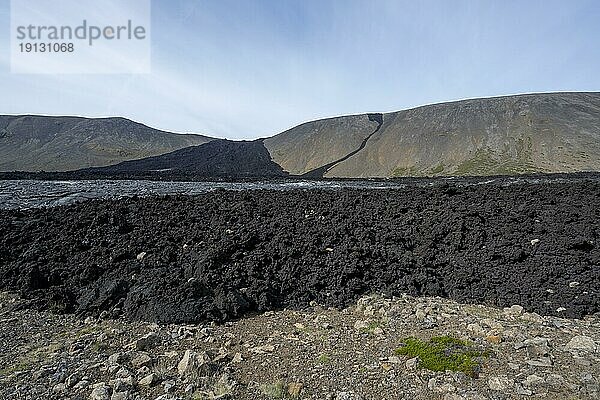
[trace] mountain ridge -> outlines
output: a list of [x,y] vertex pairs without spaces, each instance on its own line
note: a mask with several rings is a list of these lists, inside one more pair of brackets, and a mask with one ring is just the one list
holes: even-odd
[[[87,165],[79,168],[107,167],[96,171],[127,172],[152,172],[167,169],[203,176],[279,176],[301,176],[313,178],[381,178],[411,176],[509,175],[529,173],[559,173],[600,171],[600,92],[552,92],[467,99],[421,106],[387,113],[371,113],[332,117],[303,123],[273,136],[252,141],[231,141],[224,139],[204,148],[214,138],[196,137],[201,143],[193,143],[197,148],[190,151],[178,151],[189,146],[180,143],[180,148],[155,153],[145,157],[131,157],[126,153],[113,164]],[[0,129],[0,153],[3,136]]]
[[[477,175],[508,175],[526,173],[600,171],[600,92],[556,92],[460,100],[417,107],[383,114],[385,124],[369,141],[362,151],[332,168],[324,177],[365,177]],[[305,138],[303,146],[310,148],[314,143],[310,139],[319,128],[307,129],[306,123],[280,134],[294,135]],[[326,133],[330,142],[333,134],[339,140],[342,132],[334,133],[330,131]],[[306,173],[308,169],[294,164],[295,172]],[[549,154],[541,148],[546,147],[561,154],[557,156]],[[283,158],[280,163],[286,171],[290,171]],[[269,147],[269,140],[265,142],[270,152],[278,149]],[[548,130],[551,135],[541,135]],[[330,120],[320,120],[320,124]]]

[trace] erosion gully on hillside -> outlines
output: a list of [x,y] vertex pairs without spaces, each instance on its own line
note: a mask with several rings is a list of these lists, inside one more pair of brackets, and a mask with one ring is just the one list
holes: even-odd
[[366,145],[369,139],[378,132],[381,128],[383,124],[383,114],[368,114],[368,119],[377,123],[376,129],[371,133],[363,140],[358,148],[341,158],[337,160],[307,172],[301,175],[303,178],[322,179],[326,173],[338,164],[346,160],[360,152]]
[[410,187],[395,190],[279,191],[217,191],[195,196],[174,196],[91,201],[69,206],[21,211],[0,211],[0,290],[18,290],[29,301],[28,306],[81,315],[100,315],[164,323],[235,319],[248,313],[285,308],[304,308],[312,299],[329,306],[345,306],[363,294],[374,293],[441,296],[464,302],[503,306],[517,304],[540,314],[578,317],[599,312],[600,258],[600,182],[579,180],[541,184],[528,183],[506,186],[492,184],[461,187],[446,184],[429,188]]

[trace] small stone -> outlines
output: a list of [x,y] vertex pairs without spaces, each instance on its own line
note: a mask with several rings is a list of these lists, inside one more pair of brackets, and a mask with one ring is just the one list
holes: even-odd
[[532,246],[535,245],[541,241],[538,239],[532,239],[534,240],[530,240],[532,241],[530,242]]
[[268,345],[258,346],[250,349],[250,351],[257,354],[261,354],[272,353],[275,349],[276,348],[272,345],[270,344],[266,344]]
[[498,391],[503,391],[509,388],[512,388],[514,384],[514,381],[505,376],[499,376],[497,377],[490,377],[488,380],[488,386],[489,386],[491,390]]
[[586,367],[588,367],[592,365],[591,361],[584,357],[577,356],[573,355],[573,357],[575,364]]
[[194,392],[195,388],[196,387],[192,384],[188,384],[185,388],[184,391],[185,393],[190,394]]
[[118,353],[111,354],[108,358],[108,363],[110,364],[117,365],[123,363],[125,360],[126,362],[126,357],[121,353],[118,352]]
[[225,350],[217,355],[216,355],[212,361],[215,363],[219,363],[226,362],[230,361],[232,358]]
[[364,330],[368,329],[369,325],[369,322],[365,320],[359,320],[354,323],[354,329],[359,330]]
[[453,385],[449,383],[445,383],[437,388],[437,391],[440,392],[452,392],[456,391],[456,387]]
[[544,383],[544,379],[537,375],[533,374],[528,376],[527,377],[525,383],[528,386],[535,386]]
[[522,306],[518,305],[512,305],[512,306],[508,308],[504,308],[503,313],[504,311],[504,314],[515,316],[518,316],[522,314],[524,310]]
[[115,373],[115,377],[119,379],[125,379],[132,378],[132,375],[131,371],[124,367],[122,367]]
[[148,387],[154,385],[158,380],[157,376],[153,373],[151,373],[140,380],[138,383],[141,386]]
[[[181,398],[177,397],[172,396],[174,395],[169,394],[164,394],[155,398],[154,400],[178,400]],[[218,397],[214,397],[215,399],[218,398],[224,398],[220,396]]]
[[522,384],[515,384],[515,390],[518,395],[521,395],[530,396],[534,393],[531,390],[524,388]]
[[168,351],[168,352],[163,353],[164,357],[171,359],[179,357],[177,356],[179,355],[177,351]]
[[417,356],[406,361],[405,365],[408,370],[415,370],[417,367],[419,362],[419,358],[418,360]]
[[87,380],[82,380],[75,384],[72,389],[76,391],[82,390],[85,389],[90,386],[90,382]]
[[521,315],[522,320],[534,323],[543,323],[544,321],[543,317],[542,317],[538,314],[534,312],[526,312]]
[[293,398],[295,398],[299,397],[301,391],[303,386],[302,383],[296,382],[288,384],[287,390],[289,395]]
[[467,325],[467,330],[468,330],[477,335],[483,335],[485,332],[483,328],[479,324],[475,323],[471,323]]
[[546,357],[542,357],[537,359],[532,360],[528,360],[527,359],[526,364],[533,366],[540,367],[551,367],[553,366],[553,362],[551,358],[552,357],[547,356]]
[[181,376],[185,376],[200,372],[208,369],[208,364],[211,360],[207,353],[203,352],[201,353],[197,353],[191,350],[186,350],[183,357],[178,364],[177,370]]
[[546,383],[550,386],[555,388],[558,389],[565,387],[567,383],[564,377],[558,374],[551,374],[546,377]]
[[163,389],[165,393],[170,393],[175,391],[176,387],[176,383],[174,381],[168,380],[170,381],[165,381],[163,384]]
[[562,328],[566,325],[560,320],[556,319],[552,321],[552,325],[557,328]]
[[239,363],[243,361],[243,358],[241,353],[238,352],[233,356],[232,361],[234,363]]
[[455,393],[446,393],[443,398],[443,400],[465,400],[465,398]]
[[597,348],[597,344],[591,337],[587,336],[575,336],[569,341],[565,347],[565,350],[572,352],[582,351],[585,352],[595,352]]
[[157,334],[153,332],[152,332],[143,336],[137,340],[135,342],[135,346],[138,351],[142,351],[151,349],[156,346],[157,342],[158,344],[159,339]]
[[337,392],[335,395],[334,400],[363,400],[360,396],[353,392]]
[[102,382],[95,385],[90,395],[90,400],[110,400],[111,394],[111,388],[103,382]]
[[80,375],[76,372],[70,375],[69,375],[65,381],[65,385],[67,388],[71,388],[75,386],[79,381],[80,379]]
[[147,254],[146,252],[142,252],[138,254],[137,253],[136,259],[139,261],[143,260]]
[[63,383],[59,383],[53,387],[53,391],[58,393],[62,393],[66,391],[67,389],[66,385]]
[[401,359],[399,357],[395,356],[390,356],[387,361],[393,364],[399,364],[401,363]]
[[129,400],[130,398],[129,392],[127,391],[123,391],[125,392],[113,392],[112,397],[111,395],[111,400]]
[[423,320],[422,320],[420,324],[423,329],[431,329],[437,326],[437,323],[435,317],[427,315]]
[[135,384],[135,379],[134,377],[130,375],[130,376],[123,378],[118,378],[110,381],[111,386],[113,387],[113,391],[115,391],[122,392],[131,390]]
[[379,327],[377,327],[373,330],[373,334],[378,335],[383,335],[384,333],[383,329]]
[[437,378],[435,377],[428,379],[428,383],[427,385],[428,389],[432,390],[436,390],[437,386],[438,386],[437,382]]
[[487,341],[493,344],[500,344],[502,340],[501,336],[497,335],[488,335],[486,338]]
[[572,288],[576,287],[580,285],[580,283],[576,281],[571,282],[569,283],[569,287]]
[[144,353],[141,353],[134,357],[131,361],[132,366],[136,369],[138,369],[142,367],[149,367],[152,363],[152,359],[148,354]]

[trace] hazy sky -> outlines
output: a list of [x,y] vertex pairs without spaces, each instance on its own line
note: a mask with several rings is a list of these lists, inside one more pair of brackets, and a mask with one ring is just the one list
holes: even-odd
[[392,111],[424,104],[464,98],[542,91],[600,91],[600,0],[495,0],[443,0],[437,1],[359,0],[157,0],[152,2],[152,73],[136,75],[11,75],[9,63],[10,0],[0,1],[0,113],[28,113],[93,116],[124,116],[157,128],[181,132],[194,132],[235,139],[268,136],[305,121],[329,116],[374,111]]

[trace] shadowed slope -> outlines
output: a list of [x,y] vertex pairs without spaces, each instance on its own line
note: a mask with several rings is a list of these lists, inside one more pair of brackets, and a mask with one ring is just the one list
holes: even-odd
[[236,142],[227,140],[215,140],[202,145],[189,147],[159,156],[151,157],[139,160],[127,161],[113,166],[89,169],[88,172],[113,173],[142,173],[152,171],[167,174],[187,174],[197,176],[215,177],[232,176],[239,177],[254,176],[267,177],[287,175],[280,166],[272,161],[269,154],[261,140]]

